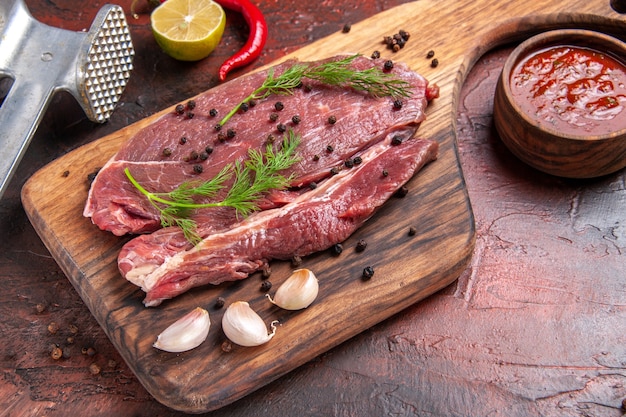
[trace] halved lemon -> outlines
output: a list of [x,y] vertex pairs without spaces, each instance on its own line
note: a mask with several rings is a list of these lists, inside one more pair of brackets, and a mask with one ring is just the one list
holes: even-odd
[[224,31],[226,20],[224,11],[220,5],[211,0],[167,0],[154,10],[151,15],[151,26],[156,42],[169,56],[182,61],[195,61],[205,58],[215,49],[222,37]]

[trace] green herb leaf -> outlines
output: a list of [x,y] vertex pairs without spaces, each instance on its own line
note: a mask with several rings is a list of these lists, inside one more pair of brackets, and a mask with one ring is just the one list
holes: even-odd
[[[197,232],[197,225],[189,216],[193,210],[214,207],[231,207],[235,209],[238,216],[247,216],[258,209],[258,200],[268,191],[276,189],[283,189],[289,186],[293,176],[287,178],[278,173],[288,168],[300,160],[296,154],[296,150],[300,142],[300,136],[289,130],[282,142],[280,148],[275,151],[272,145],[268,144],[264,153],[254,149],[248,151],[248,159],[242,163],[238,161],[233,164],[228,164],[212,179],[202,182],[185,182],[172,191],[165,193],[154,193],[147,190],[135,180],[128,167],[123,171],[131,183],[143,194],[148,198],[151,204],[159,211],[162,227],[176,226],[181,228],[187,240],[195,245],[201,241],[201,237]],[[213,198],[225,187],[224,183],[234,176],[233,183],[222,201],[203,203],[196,203],[194,197]]]

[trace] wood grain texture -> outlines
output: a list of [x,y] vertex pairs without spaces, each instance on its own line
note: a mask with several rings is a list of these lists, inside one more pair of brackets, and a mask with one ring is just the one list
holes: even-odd
[[[493,1],[419,1],[392,9],[354,25],[349,34],[337,33],[308,46],[284,58],[317,59],[344,52],[359,52],[368,55],[375,49],[381,49],[380,39],[402,27],[414,35],[408,47],[396,54],[384,50],[385,56],[406,62],[441,87],[441,98],[434,102],[418,134],[438,141],[441,147],[439,160],[429,165],[410,182],[410,194],[404,199],[391,201],[345,244],[347,249],[338,259],[322,253],[305,259],[303,266],[313,269],[322,282],[318,302],[304,312],[280,312],[266,303],[254,277],[237,284],[193,291],[157,309],[146,309],[141,306],[142,293],[119,277],[114,259],[125,240],[100,232],[81,214],[87,190],[86,175],[103,164],[129,135],[152,121],[157,114],[66,155],[35,174],[23,189],[23,204],[35,228],[80,295],[128,364],[151,394],[169,407],[189,412],[202,412],[223,406],[271,381],[347,339],[442,288],[455,279],[469,262],[474,242],[474,228],[471,209],[457,155],[455,136],[455,114],[460,87],[470,68],[483,53],[495,46],[547,29],[562,27],[592,28],[612,33],[624,32],[624,20],[603,2],[551,2],[547,1],[504,3]],[[247,299],[267,320],[278,319],[282,324],[273,342],[257,348],[235,348],[228,354],[221,351],[222,335],[213,329],[207,342],[194,351],[176,355],[156,351],[150,346],[161,329],[197,304],[208,307],[216,324],[222,314],[209,308],[219,294],[230,300]],[[274,263],[272,278],[275,286],[288,275],[290,264]],[[359,281],[360,272],[366,264],[376,267],[376,278],[366,283]],[[368,250],[358,255],[351,249],[360,238],[368,240]],[[433,69],[425,56],[429,49],[435,50],[440,65]],[[418,228],[418,235],[410,239],[406,233],[411,225]]]

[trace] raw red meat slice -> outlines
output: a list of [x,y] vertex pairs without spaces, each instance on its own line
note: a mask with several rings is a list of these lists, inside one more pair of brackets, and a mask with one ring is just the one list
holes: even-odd
[[[301,194],[293,201],[281,207],[258,212],[228,229],[208,236],[193,249],[148,255],[161,257],[159,266],[152,263],[147,265],[127,263],[120,263],[123,276],[146,291],[145,306],[153,306],[198,286],[242,279],[264,266],[272,259],[289,259],[296,255],[303,256],[323,250],[343,241],[365,222],[368,218],[424,165],[436,158],[438,147],[436,142],[419,139],[412,139],[395,146],[388,143],[379,143],[362,154],[363,162],[357,166],[344,169],[320,183],[318,187]],[[135,257],[125,254],[126,260],[144,258],[141,245],[134,245]],[[145,250],[153,251],[154,247],[150,245]]]
[[[122,170],[129,168],[135,178],[151,192],[168,192],[185,181],[211,179],[228,163],[247,158],[249,148],[263,149],[270,134],[281,138],[276,126],[280,123],[302,136],[298,152],[303,160],[290,170],[295,174],[294,187],[320,181],[328,176],[332,167],[341,165],[344,160],[380,141],[398,134],[404,141],[412,136],[424,118],[424,111],[431,94],[426,80],[401,63],[396,63],[391,73],[401,79],[410,82],[412,89],[411,97],[403,99],[401,108],[394,107],[392,97],[376,98],[344,88],[329,87],[310,81],[289,96],[273,96],[260,102],[245,113],[236,114],[224,127],[234,129],[235,137],[219,142],[214,126],[227,113],[261,84],[267,75],[267,71],[245,76],[219,86],[195,98],[193,106],[189,106],[180,114],[173,111],[137,133],[120,150],[100,171],[92,185],[84,212],[100,228],[118,235],[130,233],[150,233],[160,228],[160,219],[157,211],[128,180]],[[233,210],[226,210],[217,216],[209,211],[198,211],[197,222],[204,224],[205,230],[219,231],[228,227],[237,219]],[[383,67],[384,61],[360,57],[351,64],[356,68]],[[286,200],[269,198],[263,209],[281,206]],[[190,157],[195,153],[201,155],[207,147],[212,147],[213,152],[206,160]],[[274,68],[276,77],[294,62],[287,62]],[[275,110],[274,105],[279,100],[285,105],[282,111]],[[193,165],[202,165],[202,173],[196,173]],[[276,121],[269,121],[272,113],[280,115]],[[296,115],[300,117],[300,123],[294,123],[291,118]],[[333,125],[327,121],[332,115],[337,119]],[[217,110],[217,117],[210,116],[211,108]]]

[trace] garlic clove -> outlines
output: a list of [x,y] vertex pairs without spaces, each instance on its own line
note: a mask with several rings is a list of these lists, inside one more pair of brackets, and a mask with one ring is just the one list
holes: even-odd
[[308,269],[303,268],[294,271],[290,277],[279,287],[273,299],[267,294],[269,301],[282,308],[289,310],[298,310],[306,308],[313,303],[317,296],[319,291],[319,283],[313,272]]
[[271,332],[269,332],[262,318],[244,301],[238,301],[229,305],[224,314],[222,320],[222,328],[229,340],[238,345],[248,347],[261,345],[272,339],[275,333],[277,321],[271,323]]
[[204,308],[197,307],[170,325],[158,336],[156,341],[153,345],[153,347],[169,352],[182,352],[193,349],[205,341],[208,335],[210,326],[210,320],[208,312]]

